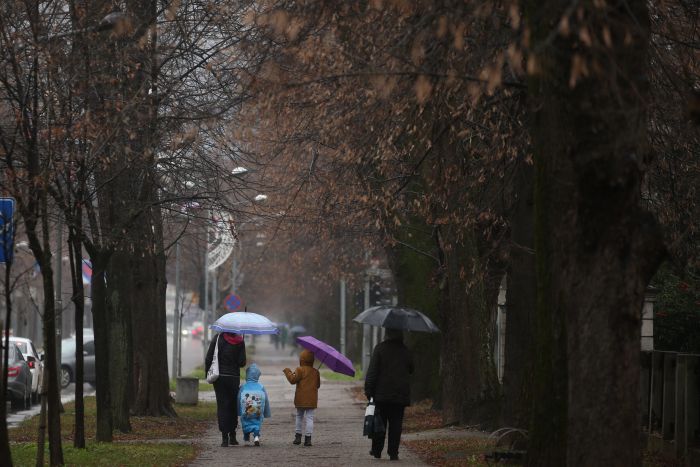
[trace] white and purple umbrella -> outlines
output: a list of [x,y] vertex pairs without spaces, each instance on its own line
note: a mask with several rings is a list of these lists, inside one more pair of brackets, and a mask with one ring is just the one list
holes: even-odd
[[355,376],[355,369],[350,359],[328,344],[311,336],[303,336],[296,339],[297,343],[302,347],[312,352],[316,359],[333,371],[342,374],[353,377]]
[[213,323],[210,327],[213,331],[241,334],[278,334],[279,330],[271,320],[259,314],[248,312],[234,312],[224,314]]

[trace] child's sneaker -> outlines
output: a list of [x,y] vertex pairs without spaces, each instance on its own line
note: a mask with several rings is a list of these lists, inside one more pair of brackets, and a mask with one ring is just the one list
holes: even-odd
[[256,446],[260,446],[260,443],[259,436],[255,436],[254,439],[254,445]]

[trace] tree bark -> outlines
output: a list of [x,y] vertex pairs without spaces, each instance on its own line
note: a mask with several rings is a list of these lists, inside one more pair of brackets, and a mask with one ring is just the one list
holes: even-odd
[[[530,84],[534,114],[532,133],[536,167],[535,190],[535,235],[538,286],[537,333],[538,360],[528,464],[540,466],[622,466],[641,465],[639,389],[639,366],[641,311],[645,288],[663,256],[661,238],[653,219],[641,209],[641,184],[647,161],[645,104],[649,13],[644,2],[616,2],[595,6],[588,2],[580,6],[581,14],[571,18],[573,30],[610,31],[610,45],[580,40],[582,34],[549,37],[565,12],[559,1],[533,2],[528,11],[538,69]],[[587,75],[580,75],[580,61],[586,63]]]
[[73,288],[73,295],[72,299],[75,309],[76,348],[75,353],[76,362],[75,379],[75,416],[73,445],[77,448],[85,448],[84,405],[83,395],[84,377],[83,335],[84,295],[84,287],[82,279],[82,242],[80,238],[82,230],[82,209],[78,208],[76,217],[77,225],[70,228],[69,243],[71,266],[71,276]]
[[133,267],[134,289],[135,295],[144,298],[140,301],[138,313],[132,314],[134,338],[134,375],[135,396],[132,410],[135,415],[164,416],[176,416],[170,399],[167,360],[167,342],[165,304],[166,282],[165,265],[166,261],[162,239],[162,221],[160,217],[160,207],[156,205],[146,211],[145,222],[141,223],[141,255],[134,255]]
[[[0,364],[0,395],[3,402],[0,406],[0,465],[13,466],[9,440],[7,422],[6,404],[8,387],[8,372],[9,352],[0,352],[2,356],[2,361]],[[9,341],[12,311],[11,285],[11,280],[12,252],[8,250],[7,246],[14,243],[11,239],[3,238],[1,248],[5,248],[4,255],[5,259],[4,276],[5,313],[4,322],[0,328],[0,336],[2,336],[2,342],[3,348],[7,349],[9,345]],[[10,219],[3,219],[3,230],[1,235],[5,238],[10,230],[6,228],[6,224],[13,221]]]
[[489,279],[491,271],[487,261],[483,263],[479,260],[478,234],[473,231],[463,234],[460,241],[452,227],[441,229],[441,241],[445,255],[447,294],[443,310],[441,366],[443,422],[447,424],[463,423],[480,425],[486,428],[495,427],[498,418],[500,399],[500,390],[493,358],[494,329],[492,325],[492,307],[496,307],[498,286],[494,287]]
[[531,410],[533,361],[535,357],[534,346],[534,315],[536,303],[536,288],[533,217],[533,167],[524,161],[520,161],[515,178],[516,199],[509,219],[511,244],[509,256],[508,279],[506,294],[506,328],[503,385],[503,420],[506,425],[523,428],[527,428]]
[[107,318],[107,303],[105,277],[107,259],[103,253],[92,253],[91,260],[93,270],[91,286],[93,322],[93,328],[95,339],[96,404],[96,440],[100,442],[112,442],[113,423],[111,405],[110,372],[109,343],[110,339],[109,324]]
[[133,363],[133,351],[131,327],[131,315],[135,297],[139,296],[134,294],[131,261],[132,252],[121,245],[111,257],[107,270],[108,292],[107,305],[107,318],[109,329],[109,356],[111,408],[113,424],[113,428],[125,433],[131,431],[130,419],[131,387]]

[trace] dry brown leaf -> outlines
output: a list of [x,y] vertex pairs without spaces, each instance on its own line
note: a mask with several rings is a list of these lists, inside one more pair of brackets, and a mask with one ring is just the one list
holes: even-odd
[[414,92],[415,90],[417,100],[420,104],[424,104],[430,96],[433,87],[428,77],[424,75],[420,75],[417,79],[414,86]]

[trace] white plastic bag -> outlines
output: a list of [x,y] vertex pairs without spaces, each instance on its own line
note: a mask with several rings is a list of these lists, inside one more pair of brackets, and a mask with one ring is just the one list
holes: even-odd
[[371,438],[374,432],[374,423],[375,405],[372,398],[371,398],[366,408],[364,422],[363,431],[363,435]]
[[212,384],[218,379],[219,375],[218,352],[218,335],[217,340],[215,345],[215,349],[211,365],[207,373],[206,380],[208,383]]

